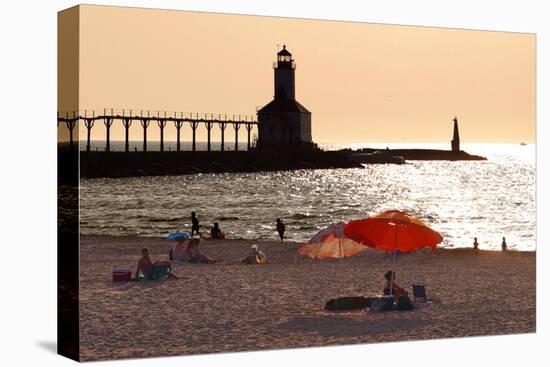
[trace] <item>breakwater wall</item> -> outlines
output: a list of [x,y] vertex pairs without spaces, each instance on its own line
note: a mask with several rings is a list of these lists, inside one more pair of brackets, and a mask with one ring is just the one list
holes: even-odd
[[379,149],[366,148],[359,150],[341,150],[342,153],[346,152],[351,157],[358,154],[371,154],[376,152],[380,152],[388,156],[395,156],[403,157],[405,161],[414,160],[427,160],[425,161],[434,160],[457,161],[481,161],[487,159],[484,157],[470,154],[464,151],[441,150],[431,149]]
[[[259,150],[248,151],[210,152],[80,152],[80,177],[88,178],[111,177],[125,177],[167,175],[176,175],[204,173],[251,172],[304,169],[355,168],[363,168],[363,166],[349,158],[347,154],[334,151],[325,152],[320,150],[281,149],[265,151]],[[67,153],[67,160],[71,158],[71,152],[61,152],[61,161],[63,161],[63,153]]]

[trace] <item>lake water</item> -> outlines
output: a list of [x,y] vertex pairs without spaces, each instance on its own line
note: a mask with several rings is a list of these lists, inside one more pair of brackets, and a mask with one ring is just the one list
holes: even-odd
[[[476,236],[481,248],[499,249],[502,237],[506,237],[509,248],[521,250],[536,250],[535,145],[473,145],[462,146],[468,153],[486,156],[488,161],[455,162],[441,161],[411,161],[403,165],[368,165],[362,169],[303,170],[276,172],[186,175],[182,176],[105,179],[82,179],[80,188],[81,234],[94,234],[160,236],[173,231],[190,229],[190,211],[196,211],[204,231],[216,221],[229,238],[276,239],[275,219],[280,217],[286,225],[288,240],[305,241],[330,223],[360,218],[385,210],[398,209],[414,214],[444,236],[443,247],[469,247]],[[391,148],[412,147],[405,144],[368,144],[369,147]],[[363,145],[321,145],[324,149],[359,148]],[[417,147],[448,149],[448,145],[413,144]]]

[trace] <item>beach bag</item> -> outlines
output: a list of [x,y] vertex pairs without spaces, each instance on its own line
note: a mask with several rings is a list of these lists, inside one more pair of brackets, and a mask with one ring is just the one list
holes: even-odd
[[324,309],[328,311],[342,311],[357,310],[361,310],[366,307],[366,301],[365,297],[341,297],[334,299],[330,299],[325,305]]
[[400,296],[397,301],[397,310],[403,311],[404,310],[411,310],[414,308],[412,303],[409,297],[407,296]]

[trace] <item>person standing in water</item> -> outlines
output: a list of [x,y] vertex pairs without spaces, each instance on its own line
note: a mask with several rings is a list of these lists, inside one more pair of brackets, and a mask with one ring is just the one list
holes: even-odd
[[279,217],[276,220],[276,228],[280,238],[280,241],[283,242],[284,234],[285,230],[285,226]]
[[195,231],[196,231],[197,235],[201,236],[200,235],[199,228],[199,221],[197,217],[195,212],[193,211],[191,214],[192,227],[191,230],[191,235],[192,237]]
[[507,245],[505,237],[504,238],[503,236],[502,241],[501,247],[503,252],[507,251]]
[[477,237],[474,237],[474,239],[473,246],[474,250],[478,250],[479,242],[478,244]]

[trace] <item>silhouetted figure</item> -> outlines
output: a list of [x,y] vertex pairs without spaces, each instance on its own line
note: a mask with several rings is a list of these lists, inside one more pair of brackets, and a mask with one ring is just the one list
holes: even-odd
[[507,251],[507,244],[504,236],[502,239],[502,241],[501,248],[503,252]]
[[195,212],[193,211],[191,214],[192,227],[191,230],[191,235],[192,237],[195,231],[200,237],[199,226],[199,221],[197,217]]
[[479,242],[478,244],[477,237],[474,237],[474,239],[473,246],[474,250],[478,250]]
[[210,232],[212,240],[213,239],[224,239],[225,237],[224,233],[223,233],[219,227],[219,224],[216,222],[212,228]]
[[286,229],[284,224],[283,223],[280,218],[277,218],[276,221],[276,228],[280,238],[280,241],[283,242],[283,241],[285,230]]

